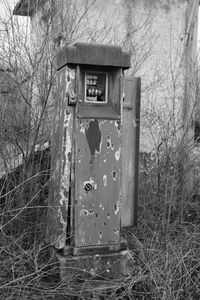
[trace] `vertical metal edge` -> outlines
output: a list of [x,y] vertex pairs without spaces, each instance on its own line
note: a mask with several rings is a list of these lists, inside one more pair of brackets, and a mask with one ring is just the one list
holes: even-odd
[[[70,212],[69,215],[69,226],[70,230],[69,235],[69,241],[68,246],[72,246],[74,244],[73,240],[74,224],[73,226],[74,218],[74,202],[75,196],[74,198],[75,190],[74,184],[75,180],[75,173],[74,168],[75,170],[74,161],[75,161],[74,156],[74,133],[75,115],[75,107],[76,106],[72,105],[67,104],[70,106],[68,106],[72,114],[72,124],[71,143],[71,155],[70,174],[70,181],[69,185],[70,189],[70,193],[69,200],[70,198],[69,206],[68,208]],[[75,98],[76,96],[76,89],[77,83],[75,79],[75,81]],[[76,69],[75,71],[75,77],[76,75]]]
[[[120,83],[119,81],[120,87],[119,93],[120,101],[120,119],[121,125],[120,123],[121,129],[121,148],[122,146],[123,128],[122,118],[123,116],[123,101],[124,83],[124,72],[122,68],[120,70]],[[121,157],[121,167],[120,184],[120,190],[121,196],[120,194],[121,200],[121,205],[123,201],[122,196],[122,175],[123,177],[122,170],[122,154]],[[123,210],[120,210],[120,232],[122,227],[121,225],[122,211]],[[121,233],[119,236],[119,243],[121,243]],[[123,149],[122,150],[123,152]]]
[[[124,83],[124,72],[122,68],[120,70],[120,88],[119,92],[120,102],[120,119],[121,125],[120,123],[121,129],[121,135],[120,140],[121,138],[120,144],[121,142],[121,148],[122,146],[123,128],[122,117],[123,119],[123,101]],[[123,167],[122,158],[122,154],[121,156],[121,164],[120,168],[121,172],[120,179],[120,191],[121,205],[123,201],[122,196],[122,175],[123,177],[122,170],[122,165]],[[120,209],[120,232],[122,227],[121,225],[121,221],[122,213]],[[119,236],[119,243],[121,243],[121,233]],[[122,153],[123,153],[123,147],[122,149]]]
[[75,198],[77,197],[76,192],[77,191],[76,182],[76,142],[75,142],[77,139],[77,117],[79,102],[81,95],[81,90],[80,81],[81,83],[80,65],[78,65],[77,64],[75,73],[76,75],[76,81],[75,85],[76,93],[76,103],[74,113],[73,127],[74,129],[73,139],[72,154],[72,172],[73,184],[71,190],[72,195],[71,212],[71,225],[73,238],[72,239],[72,246],[76,247],[75,242],[75,229],[76,231],[75,224],[76,212],[75,207],[77,199]]
[[135,162],[135,180],[134,201],[134,218],[133,225],[136,226],[137,226],[138,205],[138,201],[139,185],[139,151],[140,133],[140,113],[141,95],[141,78],[137,78],[137,86],[136,101],[135,106],[136,104],[136,125],[137,123],[136,130],[136,137],[135,154],[135,158],[134,156]]
[[[72,148],[71,165],[71,170],[70,187],[71,188],[70,195],[70,201],[71,199],[70,208],[70,225],[71,229],[70,238],[70,245],[73,246],[74,244],[74,240],[73,236],[74,230],[74,223],[75,205],[75,143],[74,132],[72,135]],[[75,111],[74,109],[73,116],[73,129],[74,131],[75,121]]]

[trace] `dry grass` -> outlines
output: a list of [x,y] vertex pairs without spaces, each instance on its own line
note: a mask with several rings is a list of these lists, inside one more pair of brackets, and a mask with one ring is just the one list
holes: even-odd
[[[1,299],[161,299],[165,300],[170,299],[200,299],[200,224],[199,220],[200,208],[198,197],[184,200],[184,210],[181,214],[177,202],[177,184],[174,184],[173,194],[169,188],[171,184],[170,180],[174,181],[175,177],[171,174],[163,172],[169,179],[162,177],[163,184],[158,193],[158,187],[155,174],[158,166],[152,162],[145,174],[141,173],[140,182],[140,192],[138,218],[138,226],[125,231],[130,246],[134,251],[137,261],[136,267],[128,278],[120,283],[112,281],[112,289],[104,291],[85,292],[76,286],[70,287],[69,283],[60,281],[58,265],[54,255],[49,250],[49,246],[45,242],[46,218],[46,206],[48,194],[48,175],[41,185],[41,170],[37,174],[33,173],[24,186],[17,182],[19,188],[12,192],[2,193],[4,203],[1,207],[0,268],[0,291]],[[16,201],[20,195],[26,198],[26,207],[17,208]],[[11,177],[7,183],[11,184]],[[169,191],[172,198],[169,199]],[[38,182],[35,178],[40,178]]]

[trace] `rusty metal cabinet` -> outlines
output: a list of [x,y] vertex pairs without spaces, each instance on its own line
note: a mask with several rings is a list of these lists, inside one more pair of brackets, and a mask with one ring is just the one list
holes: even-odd
[[[71,47],[67,47],[58,54],[57,89],[57,99],[54,126],[54,131],[52,139],[52,176],[49,200],[47,237],[56,249],[63,249],[67,247],[72,247],[75,255],[85,249],[102,249],[106,247],[109,251],[120,251],[120,232],[121,226],[129,226],[135,223],[136,218],[137,186],[137,180],[138,166],[136,156],[138,156],[139,126],[139,80],[124,81],[123,70],[130,67],[130,58],[128,54],[122,51],[120,47],[112,46],[79,43]],[[122,96],[125,87],[125,99],[122,106]]]

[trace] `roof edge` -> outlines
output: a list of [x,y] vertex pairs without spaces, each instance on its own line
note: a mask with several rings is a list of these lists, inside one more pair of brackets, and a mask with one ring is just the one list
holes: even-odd
[[65,47],[58,52],[57,57],[57,70],[68,64],[93,65],[97,66],[112,67],[119,67],[125,69],[130,68],[130,53],[123,51],[121,47],[119,46],[105,44],[85,43],[77,43],[72,46]]

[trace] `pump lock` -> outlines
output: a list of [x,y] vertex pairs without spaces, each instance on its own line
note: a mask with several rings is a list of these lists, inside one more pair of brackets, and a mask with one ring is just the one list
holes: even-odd
[[84,188],[86,192],[90,191],[94,188],[92,184],[89,182],[87,182],[84,186]]

